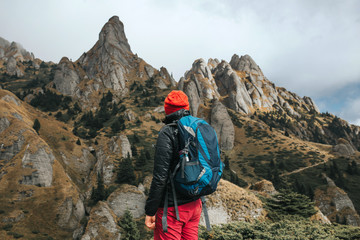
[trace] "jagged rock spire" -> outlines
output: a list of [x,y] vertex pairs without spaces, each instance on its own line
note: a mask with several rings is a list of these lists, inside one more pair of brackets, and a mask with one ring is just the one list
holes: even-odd
[[92,49],[88,52],[83,54],[78,61],[79,61],[85,70],[89,78],[95,79],[103,83],[106,88],[110,88],[116,90],[124,90],[125,88],[126,77],[125,76],[126,70],[129,66],[134,55],[131,50],[124,32],[124,26],[117,16],[113,16],[103,27],[99,35],[99,39]]

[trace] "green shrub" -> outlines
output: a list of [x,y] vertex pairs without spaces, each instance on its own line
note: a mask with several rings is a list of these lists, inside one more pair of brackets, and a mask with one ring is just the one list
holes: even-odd
[[294,215],[306,218],[308,218],[316,213],[315,206],[313,202],[306,196],[289,190],[282,190],[272,198],[266,200],[266,204],[265,206],[268,211],[268,216],[273,220],[279,220],[289,215]]
[[204,227],[200,227],[199,232],[199,240],[230,240],[253,239],[280,240],[318,240],[359,239],[360,237],[360,228],[351,226],[336,225],[322,225],[318,223],[299,218],[294,218],[290,219],[286,219],[276,222],[269,222],[271,221],[250,223],[248,222],[235,222],[218,226],[212,226],[212,231],[208,232]]

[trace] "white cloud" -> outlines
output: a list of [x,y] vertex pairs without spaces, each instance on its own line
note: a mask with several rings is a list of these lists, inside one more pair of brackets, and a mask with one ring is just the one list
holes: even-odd
[[358,98],[351,99],[347,99],[343,108],[340,114],[340,117],[349,121],[350,123],[355,124],[360,126],[360,97],[356,97]]

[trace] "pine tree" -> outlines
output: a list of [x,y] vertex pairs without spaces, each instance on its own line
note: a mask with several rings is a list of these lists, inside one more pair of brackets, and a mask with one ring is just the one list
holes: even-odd
[[352,168],[352,173],[354,174],[358,174],[357,164],[354,159],[351,164]]
[[38,119],[35,119],[33,126],[34,130],[39,134],[40,127],[41,127],[40,123]]
[[133,145],[135,144],[131,145],[131,150],[133,158],[134,157],[138,156],[137,149],[135,145]]
[[78,139],[76,142],[77,145],[81,145],[81,142],[79,138]]
[[95,189],[93,186],[92,190],[91,199],[91,204],[89,205],[94,205],[99,201],[105,200],[107,196],[106,195],[106,191],[103,180],[102,174],[98,173],[97,180],[97,186]]
[[117,177],[116,182],[120,184],[124,183],[133,184],[134,184],[136,177],[134,172],[134,168],[132,164],[132,161],[129,154],[128,153],[128,157],[122,160],[119,164],[119,166],[117,172]]
[[226,155],[225,154],[224,165],[225,165],[224,170],[230,170],[230,166],[229,157]]
[[140,156],[138,156],[136,163],[136,167],[138,168],[142,168],[146,163],[146,158],[147,160],[146,153],[144,153],[144,150],[141,150]]
[[118,223],[119,226],[123,229],[125,233],[122,235],[121,239],[126,240],[140,240],[140,233],[135,221],[134,220],[132,215],[130,211],[128,210],[126,210],[123,217],[121,219]]

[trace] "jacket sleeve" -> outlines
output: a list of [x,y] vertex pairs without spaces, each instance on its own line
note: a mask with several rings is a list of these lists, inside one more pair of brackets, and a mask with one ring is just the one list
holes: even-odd
[[170,167],[173,155],[173,144],[171,133],[169,130],[169,126],[164,126],[166,127],[162,128],[159,134],[156,145],[154,161],[153,177],[150,189],[149,196],[146,202],[145,211],[146,215],[150,216],[154,216],[159,206],[164,195],[165,190],[167,186],[167,181]]

